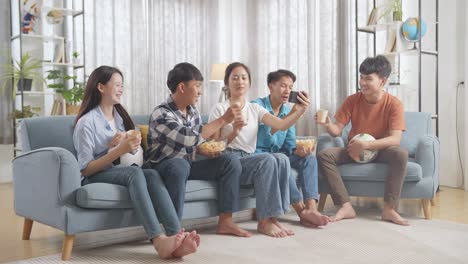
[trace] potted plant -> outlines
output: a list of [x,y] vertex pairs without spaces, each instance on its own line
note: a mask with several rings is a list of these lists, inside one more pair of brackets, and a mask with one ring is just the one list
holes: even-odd
[[3,72],[0,78],[3,82],[2,88],[2,92],[5,92],[5,88],[11,79],[13,81],[12,85],[13,89],[13,99],[18,91],[30,91],[33,82],[39,82],[45,84],[45,80],[40,72],[36,71],[42,67],[42,63],[37,59],[33,57],[28,53],[24,53],[19,61],[16,60],[11,63],[3,64],[2,67]]
[[402,21],[402,0],[393,0],[389,3],[391,4],[382,14],[379,18],[379,20],[383,17],[384,17],[392,13],[393,22],[394,21]]
[[73,64],[78,64],[76,65],[80,64],[80,60],[79,57],[80,53],[76,51],[75,50],[72,54],[73,60]]
[[[61,94],[66,103],[66,112],[68,115],[77,114],[79,110],[81,101],[82,101],[84,94],[84,84],[77,81],[77,76],[72,76],[65,74],[58,70],[49,70],[46,78],[53,81],[53,83],[47,85],[50,88],[56,89],[57,93]],[[68,80],[72,80],[73,85],[68,89],[65,88],[65,81],[70,81]]]
[[8,115],[8,117],[10,120],[17,119],[15,120],[26,118],[35,117],[33,116],[38,116],[38,112],[42,109],[39,107],[33,107],[29,105],[25,105],[27,106],[23,106],[23,110],[21,111],[16,109]]

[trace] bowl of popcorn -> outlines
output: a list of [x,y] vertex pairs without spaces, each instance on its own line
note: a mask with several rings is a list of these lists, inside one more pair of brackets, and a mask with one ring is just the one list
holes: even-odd
[[222,140],[217,141],[215,140],[210,140],[212,141],[207,141],[201,144],[200,147],[203,152],[213,153],[220,152],[224,151],[226,148],[226,141]]
[[297,136],[296,139],[296,148],[303,148],[307,150],[308,149],[315,149],[316,141],[316,137],[314,136]]

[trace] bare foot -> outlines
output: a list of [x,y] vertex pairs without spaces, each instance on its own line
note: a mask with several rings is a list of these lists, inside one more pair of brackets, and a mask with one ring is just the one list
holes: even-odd
[[180,246],[174,251],[173,250],[172,256],[176,258],[180,258],[189,254],[196,252],[197,249],[200,243],[200,237],[195,230],[189,233],[185,233],[185,238],[182,242]]
[[272,222],[282,230],[289,236],[295,235],[294,231],[290,229],[287,228],[280,223],[276,218],[272,218]]
[[232,235],[238,236],[241,237],[251,237],[251,233],[243,229],[242,229],[237,225],[233,222],[228,220],[226,221],[218,222],[218,225],[216,231],[217,234]]
[[381,218],[382,220],[392,222],[399,225],[408,226],[410,225],[408,221],[400,216],[393,208],[385,208],[384,206],[384,210],[382,212]]
[[156,250],[158,253],[161,259],[167,259],[173,257],[172,255],[175,250],[181,246],[184,239],[185,234],[184,236],[183,230],[182,232],[180,232],[175,235],[168,237],[165,235],[161,235],[155,238],[153,238],[153,245]]
[[315,209],[304,209],[299,213],[300,221],[303,225],[303,223],[308,223],[312,224],[316,226],[323,226],[327,225],[330,220],[328,216],[323,215]]
[[271,218],[267,218],[258,222],[257,228],[258,232],[265,234],[265,235],[274,237],[278,238],[282,238],[287,236],[286,232],[285,232],[280,228],[276,225],[274,223]]
[[335,216],[330,217],[330,221],[333,222],[335,222],[344,219],[348,219],[355,218],[356,216],[356,214],[350,202],[346,202],[348,203],[344,203],[342,206],[335,215]]

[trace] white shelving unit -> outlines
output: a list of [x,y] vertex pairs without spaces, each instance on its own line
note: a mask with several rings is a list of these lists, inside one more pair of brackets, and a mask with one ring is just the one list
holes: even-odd
[[[30,54],[33,58],[41,61],[42,67],[38,71],[46,79],[49,70],[60,70],[69,75],[78,76],[79,81],[84,81],[85,77],[84,60],[85,56],[84,37],[84,0],[11,0],[11,36],[12,58],[17,61],[26,53]],[[17,91],[15,99],[13,103],[16,110],[23,111],[25,106],[30,106],[34,108],[41,108],[37,115],[42,116],[50,116],[54,106],[55,100],[62,97],[56,94],[54,89],[48,88],[45,83],[33,83],[30,91]],[[29,1],[33,1],[37,3],[38,11],[35,15],[35,24],[32,31],[28,32],[23,31],[23,18],[26,12],[25,4]],[[20,142],[17,141],[18,126],[19,122],[14,121],[15,127],[14,136],[15,142],[14,153],[15,157],[21,149]],[[51,23],[47,16],[52,11],[62,16],[62,21],[58,23]],[[77,50],[80,54],[81,62],[75,63],[72,59],[72,53]],[[65,114],[65,106],[63,106],[63,110],[61,114]]]

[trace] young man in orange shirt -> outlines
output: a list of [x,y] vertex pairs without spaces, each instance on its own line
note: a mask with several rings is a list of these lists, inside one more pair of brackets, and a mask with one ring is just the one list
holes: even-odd
[[[408,221],[400,216],[396,210],[400,197],[403,181],[406,174],[406,166],[409,152],[399,146],[402,134],[405,129],[404,111],[402,103],[395,97],[385,91],[384,87],[391,72],[391,66],[388,60],[382,55],[365,59],[359,69],[361,91],[346,98],[335,116],[336,121],[332,122],[329,116],[321,125],[325,126],[328,133],[334,136],[340,136],[344,128],[351,120],[352,128],[348,136],[349,143],[346,148],[331,148],[321,151],[318,156],[319,164],[322,173],[330,185],[332,198],[335,204],[341,206],[335,216],[331,217],[331,221],[338,221],[342,219],[354,218],[356,214],[350,202],[349,196],[338,169],[338,165],[354,162],[351,157],[357,157],[364,149],[379,150],[378,156],[374,161],[388,164],[388,173],[385,184],[384,205],[381,219],[401,225],[409,225]],[[377,140],[371,141],[350,140],[359,133],[366,133],[371,135]]]

